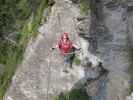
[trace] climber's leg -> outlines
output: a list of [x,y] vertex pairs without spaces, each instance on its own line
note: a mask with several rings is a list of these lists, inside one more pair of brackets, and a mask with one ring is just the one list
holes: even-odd
[[64,58],[64,67],[63,65],[64,69],[63,67],[63,72],[68,72],[68,69],[67,69],[69,65],[69,59],[67,55],[65,55]]
[[75,59],[75,54],[71,54],[69,60],[70,60],[69,63],[69,68],[72,68],[74,57]]
[[64,72],[68,72],[68,68],[72,68],[72,62],[73,56],[70,54],[68,54],[64,56],[64,66],[63,70]]

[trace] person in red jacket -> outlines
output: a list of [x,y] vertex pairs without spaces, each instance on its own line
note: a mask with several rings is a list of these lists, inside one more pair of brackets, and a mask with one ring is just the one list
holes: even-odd
[[[58,47],[61,53],[62,56],[63,54],[65,65],[68,65],[71,69],[72,67],[73,60],[75,56],[74,50],[75,51],[76,49],[80,49],[77,45],[73,44],[70,40],[67,32],[64,32],[61,36],[61,37],[56,46],[57,49]],[[64,71],[67,72],[66,67]]]

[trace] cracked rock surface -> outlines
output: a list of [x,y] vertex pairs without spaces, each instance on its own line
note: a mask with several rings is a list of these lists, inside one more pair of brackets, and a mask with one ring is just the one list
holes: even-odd
[[[54,96],[58,94],[63,91],[69,91],[74,85],[78,81],[85,75],[86,79],[92,78],[96,78],[97,80],[90,83],[86,86],[88,94],[91,96],[92,100],[126,100],[126,98],[130,94],[130,90],[133,86],[132,87],[133,71],[133,52],[132,54],[133,48],[133,9],[132,0],[90,0],[90,4],[94,7],[89,12],[88,10],[88,15],[81,16],[79,7],[77,3],[80,1],[76,0],[55,0],[55,4],[52,6],[51,11],[48,18],[46,23],[42,25],[39,29],[40,33],[34,42],[30,41],[25,54],[25,58],[23,62],[18,68],[12,81],[11,85],[6,94],[4,100],[52,100]],[[84,66],[74,66],[74,68],[70,70],[69,74],[65,74],[61,71],[63,67],[63,60],[56,51],[52,53],[49,51],[52,46],[57,40],[60,35],[64,31],[70,33],[71,40],[75,43],[80,41],[82,50],[82,55],[81,59]],[[100,74],[98,69],[101,62],[103,67],[109,71],[108,75],[102,78],[98,78]],[[90,94],[90,90],[96,91]]]
[[4,98],[4,100],[52,100],[54,96],[58,95],[61,92],[70,90],[73,86],[82,76],[82,67],[73,65],[73,69],[70,70],[68,74],[62,72],[62,70],[64,66],[62,58],[60,56],[59,52],[51,52],[50,49],[57,41],[59,37],[62,32],[69,32],[72,40],[74,41],[74,43],[78,40],[75,28],[75,23],[76,23],[74,19],[78,16],[79,16],[79,10],[77,7],[70,3],[64,0],[56,0],[56,1],[55,5],[51,8],[51,12],[50,14],[47,22],[39,28],[40,33],[41,32],[38,36],[35,41],[29,43],[26,51],[24,60],[20,66],[18,66],[18,68],[13,78],[11,85],[8,90]]

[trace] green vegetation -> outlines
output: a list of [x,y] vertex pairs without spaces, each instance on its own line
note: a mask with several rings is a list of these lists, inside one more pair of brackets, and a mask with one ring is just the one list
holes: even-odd
[[90,9],[90,4],[88,0],[80,0],[80,13],[84,15],[88,14],[88,12]]
[[64,93],[66,94],[62,93],[55,98],[54,100],[89,100],[90,99],[86,92],[84,90],[80,89],[73,89],[68,93]]
[[[48,0],[2,0],[0,2],[0,25],[0,43],[0,64],[2,64],[5,66],[4,71],[3,73],[0,73],[0,100],[2,100],[3,96],[11,81],[12,77],[13,76],[17,65],[22,61],[24,52],[28,42],[31,38],[31,37],[35,37],[37,34],[37,29],[39,26],[41,22],[43,15],[43,11],[48,5]],[[9,37],[9,39],[6,38]],[[13,36],[11,37],[8,36]]]
[[77,57],[75,57],[74,60],[74,62],[77,66],[81,64],[81,60]]

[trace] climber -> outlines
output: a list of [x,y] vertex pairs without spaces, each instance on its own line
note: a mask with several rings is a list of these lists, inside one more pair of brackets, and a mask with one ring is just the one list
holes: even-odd
[[68,72],[66,67],[69,66],[69,68],[73,68],[72,67],[73,60],[75,56],[75,52],[76,50],[80,50],[80,49],[77,45],[73,44],[70,40],[67,32],[64,32],[61,36],[60,40],[58,42],[55,47],[51,48],[54,50],[56,48],[58,48],[60,50],[61,54],[62,55],[64,59],[65,67],[63,71],[66,72]]

